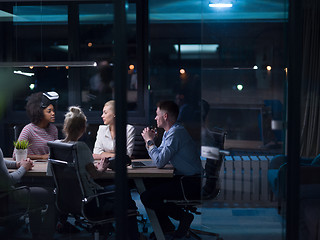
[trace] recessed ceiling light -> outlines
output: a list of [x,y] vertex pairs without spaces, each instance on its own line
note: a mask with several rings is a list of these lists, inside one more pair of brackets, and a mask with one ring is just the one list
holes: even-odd
[[228,0],[225,1],[221,0],[215,0],[213,1],[209,1],[209,7],[216,8],[229,8],[233,7],[233,5],[232,1]]

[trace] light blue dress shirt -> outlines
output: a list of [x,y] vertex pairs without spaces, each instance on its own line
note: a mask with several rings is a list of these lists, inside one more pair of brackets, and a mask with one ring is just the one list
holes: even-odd
[[175,123],[168,131],[164,133],[160,147],[153,147],[149,148],[148,152],[150,157],[154,161],[158,168],[163,168],[166,164],[171,163],[175,170],[175,175],[182,175],[189,176],[203,173],[202,172],[202,167],[200,157],[195,144],[191,137],[185,128],[177,123]]

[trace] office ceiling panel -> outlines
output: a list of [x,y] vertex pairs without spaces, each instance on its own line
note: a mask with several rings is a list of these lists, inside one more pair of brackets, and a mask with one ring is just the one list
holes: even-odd
[[[220,21],[251,21],[255,22],[264,21],[286,21],[288,17],[288,0],[215,0],[220,2],[229,1],[234,5],[230,8],[213,8],[209,7],[209,0],[149,0],[150,23],[181,22]],[[20,1],[14,8],[12,13],[4,11],[0,6],[0,21],[9,21],[12,15],[15,22],[24,23],[35,23],[40,21],[48,24],[51,22],[67,24],[67,12],[66,5],[67,1],[63,2],[52,1],[55,5],[45,4],[38,2],[26,2]],[[90,1],[79,1],[80,17],[81,24],[92,23],[108,23],[113,21],[113,8],[112,3],[108,3],[100,1],[94,3]],[[135,21],[135,3],[130,3],[127,8],[127,18],[129,22]]]

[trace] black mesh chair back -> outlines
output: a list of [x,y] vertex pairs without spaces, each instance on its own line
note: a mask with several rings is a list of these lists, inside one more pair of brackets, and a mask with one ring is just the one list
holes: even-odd
[[84,195],[83,190],[81,186],[76,168],[76,161],[77,155],[76,148],[76,144],[57,142],[47,142],[50,149],[50,153],[49,162],[53,175],[56,186],[57,207],[61,212],[65,213],[69,213],[77,215],[82,215],[82,202]]
[[[106,213],[105,208],[106,198],[110,200],[111,209],[113,208],[114,198],[114,192],[104,192],[89,196],[85,195],[83,184],[79,173],[77,149],[77,143],[65,143],[57,141],[47,143],[50,150],[50,155],[48,160],[54,179],[56,186],[56,206],[61,213],[70,214],[76,218],[76,224],[86,229],[90,232],[95,232],[94,237],[95,240],[99,240],[99,233],[105,224],[115,221],[113,211],[111,210],[107,213]],[[99,204],[103,201],[104,199],[104,204]]]

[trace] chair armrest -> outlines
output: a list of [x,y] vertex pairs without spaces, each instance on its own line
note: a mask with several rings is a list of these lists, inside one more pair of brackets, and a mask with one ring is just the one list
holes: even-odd
[[89,196],[84,199],[83,200],[84,203],[88,202],[95,198],[106,195],[110,195],[110,197],[113,197],[115,192],[116,191],[107,191],[109,192],[104,192],[98,193],[94,195]]
[[278,176],[278,186],[279,198],[285,199],[286,198],[287,180],[287,163],[281,165],[279,169]]
[[283,155],[277,155],[275,156],[271,159],[271,160],[269,164],[269,169],[279,169],[281,166],[282,165],[287,162],[287,156]]
[[223,156],[229,156],[230,154],[230,152],[225,150],[219,150],[219,154],[221,154]]

